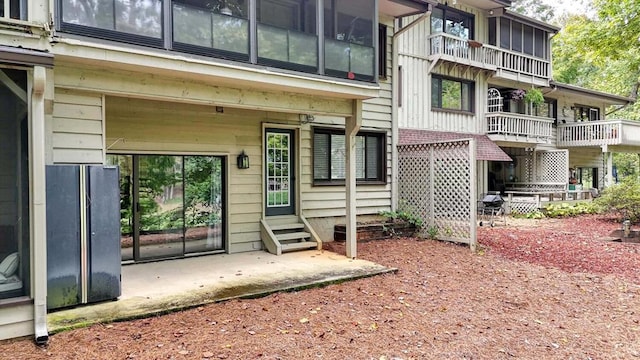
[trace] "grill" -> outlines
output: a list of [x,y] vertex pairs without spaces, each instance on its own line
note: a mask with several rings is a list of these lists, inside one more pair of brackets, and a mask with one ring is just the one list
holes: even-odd
[[496,221],[500,221],[506,224],[505,213],[503,206],[504,200],[498,192],[493,192],[491,193],[487,193],[483,195],[481,200],[478,203],[478,214],[481,220],[478,225],[482,226],[486,222],[492,227],[495,225]]
[[504,201],[500,194],[486,194],[481,201],[482,201],[483,204],[485,208],[499,208],[503,206]]

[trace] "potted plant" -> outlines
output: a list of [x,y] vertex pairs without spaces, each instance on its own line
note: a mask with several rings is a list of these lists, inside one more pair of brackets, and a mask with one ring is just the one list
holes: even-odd
[[524,95],[524,100],[535,107],[543,103],[544,103],[544,97],[542,93],[539,89],[535,88],[530,88],[532,89],[528,89]]

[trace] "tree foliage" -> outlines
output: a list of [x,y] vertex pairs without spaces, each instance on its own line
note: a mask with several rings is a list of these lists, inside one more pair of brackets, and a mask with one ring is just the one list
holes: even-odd
[[512,1],[512,5],[510,9],[511,10],[530,17],[546,22],[551,22],[554,18],[556,13],[556,9],[552,6],[543,2],[540,0],[516,0]]
[[601,197],[596,199],[596,204],[604,208],[616,211],[620,213],[623,219],[628,219],[635,223],[640,219],[640,182],[636,179],[632,177],[628,177],[620,183],[612,186],[604,190]]

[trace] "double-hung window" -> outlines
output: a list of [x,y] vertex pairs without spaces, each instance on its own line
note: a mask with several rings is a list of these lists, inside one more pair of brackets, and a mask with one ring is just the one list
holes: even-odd
[[474,96],[474,82],[452,78],[444,77],[437,75],[432,75],[432,92],[431,97],[433,109],[454,110],[468,112],[473,112],[474,110],[473,102]]
[[[313,179],[315,185],[326,184],[344,184],[346,173],[346,144],[344,130],[323,128],[314,128],[313,133]],[[356,178],[359,183],[366,182],[385,183],[386,154],[385,133],[371,132],[359,132],[356,137]]]

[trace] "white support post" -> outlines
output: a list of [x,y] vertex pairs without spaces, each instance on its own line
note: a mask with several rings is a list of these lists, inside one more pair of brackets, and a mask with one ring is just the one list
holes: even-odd
[[362,124],[362,100],[354,100],[353,112],[351,116],[346,118],[345,140],[346,154],[346,174],[345,178],[346,190],[346,256],[350,258],[356,258],[357,254],[356,209],[356,154],[355,150],[356,142],[356,136]]
[[31,201],[31,212],[32,264],[32,292],[34,300],[34,325],[35,339],[38,344],[47,343],[48,335],[46,318],[47,314],[46,304],[47,294],[47,257],[46,234],[46,187],[45,164],[45,101],[44,96],[46,81],[46,72],[44,67],[36,66],[33,71],[33,79],[31,101],[30,151],[31,177],[30,185]]
[[[613,173],[613,153],[611,152],[605,152],[604,156],[606,157],[606,168],[607,166],[606,173],[605,184],[605,188],[608,187],[612,186],[614,184]],[[609,147],[605,146],[603,146],[603,151],[607,151]]]

